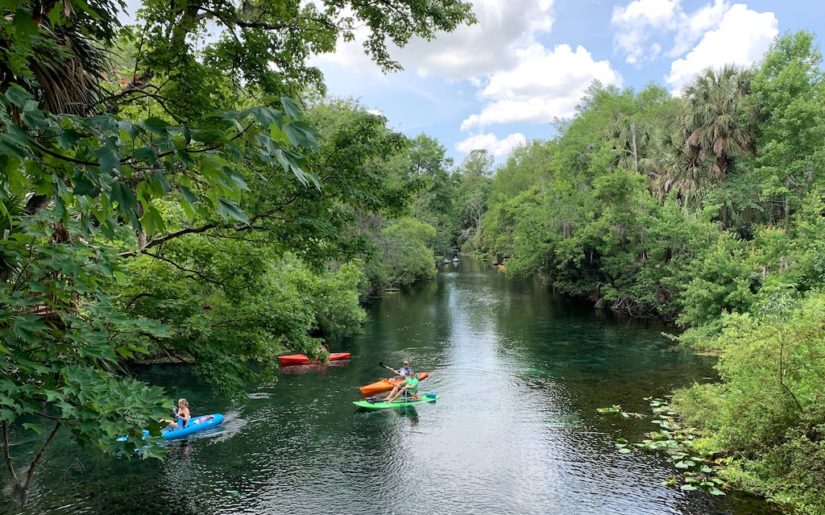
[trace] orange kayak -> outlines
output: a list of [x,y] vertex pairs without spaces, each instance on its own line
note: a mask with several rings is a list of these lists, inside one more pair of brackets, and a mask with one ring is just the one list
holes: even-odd
[[[365,386],[360,387],[360,390],[363,395],[371,395],[393,389],[398,384],[404,380],[398,377],[392,377],[394,378],[383,379]],[[418,380],[423,380],[430,376],[428,372],[421,372],[417,374]]]

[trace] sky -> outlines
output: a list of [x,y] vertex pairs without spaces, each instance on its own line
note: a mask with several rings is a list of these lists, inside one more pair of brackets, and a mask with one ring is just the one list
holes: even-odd
[[638,90],[653,82],[678,95],[694,75],[709,67],[717,68],[730,63],[743,66],[758,63],[777,35],[802,29],[814,32],[821,47],[825,36],[825,2],[818,0],[754,0],[740,3],[724,0],[472,0],[478,23],[440,36],[434,41],[415,40],[402,49],[394,48],[391,55],[403,65],[404,71],[384,75],[363,53],[359,42],[339,43],[336,53],[313,57],[313,62],[323,71],[330,96],[358,99],[366,108],[385,115],[390,127],[412,137],[423,132],[438,139],[457,163],[474,148],[485,148],[501,160],[515,147],[533,139],[551,139],[555,134],[553,120],[572,117],[584,91],[594,81]]

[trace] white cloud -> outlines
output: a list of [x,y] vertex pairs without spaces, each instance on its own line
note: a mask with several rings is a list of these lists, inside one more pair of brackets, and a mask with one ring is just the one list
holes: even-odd
[[516,50],[533,42],[536,35],[551,30],[553,0],[473,0],[473,11],[479,21],[475,25],[461,27],[452,33],[439,34],[434,41],[415,40],[398,53],[402,65],[413,67],[421,75],[437,75],[450,79],[466,79],[481,76],[494,70],[511,67],[517,62]]
[[[513,66],[517,62],[516,50],[533,42],[537,34],[549,31],[553,24],[552,14],[553,0],[473,0],[473,10],[479,22],[470,26],[462,26],[450,33],[439,33],[432,42],[416,38],[403,48],[390,48],[390,54],[406,68],[414,70],[421,76],[435,75],[452,80],[475,79],[492,71]],[[363,52],[362,44],[368,31],[365,26],[356,31],[354,42],[339,41],[335,53],[314,57],[316,63],[333,63],[366,76],[380,74],[378,68]]]
[[615,43],[618,48],[626,52],[626,63],[635,64],[649,59],[645,55],[649,50],[648,42],[655,32],[671,30],[682,13],[680,4],[680,0],[634,0],[624,7],[618,6],[614,8],[611,23],[619,28],[615,37]]
[[456,149],[462,153],[467,154],[474,150],[479,149],[487,150],[496,158],[507,155],[515,148],[526,144],[527,140],[522,133],[513,133],[500,140],[495,134],[489,133],[483,133],[470,136],[456,144]]
[[669,57],[677,57],[683,54],[691,48],[696,42],[700,40],[706,31],[717,28],[725,13],[731,9],[730,5],[727,1],[721,0],[714,0],[714,4],[708,4],[694,12],[689,14],[682,12],[680,16],[676,27],[677,31],[674,42],[674,46],[668,54]]
[[681,0],[634,0],[623,7],[615,7],[611,22],[618,29],[615,38],[615,46],[626,54],[625,61],[630,64],[637,65],[652,61],[662,55],[662,47],[671,48],[664,54],[672,58],[681,56],[700,40],[708,30],[717,30],[726,14],[733,9],[747,8],[742,4],[731,5],[727,0],[715,0],[691,12],[684,11]]
[[574,52],[569,45],[558,45],[550,52],[537,42],[517,52],[518,62],[514,69],[492,73],[486,85],[478,94],[479,98],[488,102],[480,113],[471,115],[462,122],[461,129],[466,130],[500,123],[519,122],[549,122],[558,117],[566,118],[572,116],[587,87],[595,80],[608,84],[621,85],[621,76],[610,67],[609,61],[595,61],[587,50],[579,45]]
[[674,93],[678,93],[697,74],[709,67],[719,68],[726,64],[749,66],[760,58],[768,49],[772,41],[778,34],[778,22],[773,12],[758,13],[748,9],[744,4],[736,4],[726,11],[716,30],[706,32],[700,42],[684,57],[673,62],[666,80]]

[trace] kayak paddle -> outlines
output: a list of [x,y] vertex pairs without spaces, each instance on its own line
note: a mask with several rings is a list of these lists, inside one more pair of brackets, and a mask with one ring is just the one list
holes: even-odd
[[391,371],[395,374],[398,375],[398,372],[394,369],[388,366],[382,361],[380,361],[379,363],[379,367],[380,366],[387,369]]

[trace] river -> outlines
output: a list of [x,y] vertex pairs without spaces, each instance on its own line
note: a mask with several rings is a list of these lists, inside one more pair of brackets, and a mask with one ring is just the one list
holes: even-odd
[[[224,412],[228,418],[220,430],[169,445],[169,455],[160,462],[96,455],[77,449],[66,440],[58,441],[31,490],[30,513],[201,513],[370,514],[382,513],[485,514],[557,514],[770,513],[766,503],[732,491],[723,499],[699,492],[680,492],[659,484],[676,470],[659,456],[642,452],[618,454],[614,445],[617,438],[637,439],[655,427],[648,420],[628,421],[596,414],[596,408],[620,403],[628,411],[649,413],[644,396],[663,396],[676,387],[713,379],[712,359],[669,346],[658,325],[619,320],[557,296],[531,281],[513,281],[477,261],[448,266],[434,281],[406,292],[391,294],[371,305],[363,334],[332,346],[353,353],[352,361],[327,367],[290,367],[280,370],[275,385],[253,388],[246,400],[223,400],[179,368],[155,366],[144,373],[144,378],[166,386],[171,395],[188,397],[195,413]],[[400,411],[359,412],[350,402],[359,398],[357,387],[384,376],[379,360],[398,366],[406,357],[416,370],[432,372],[420,389],[440,393],[439,401]]]

